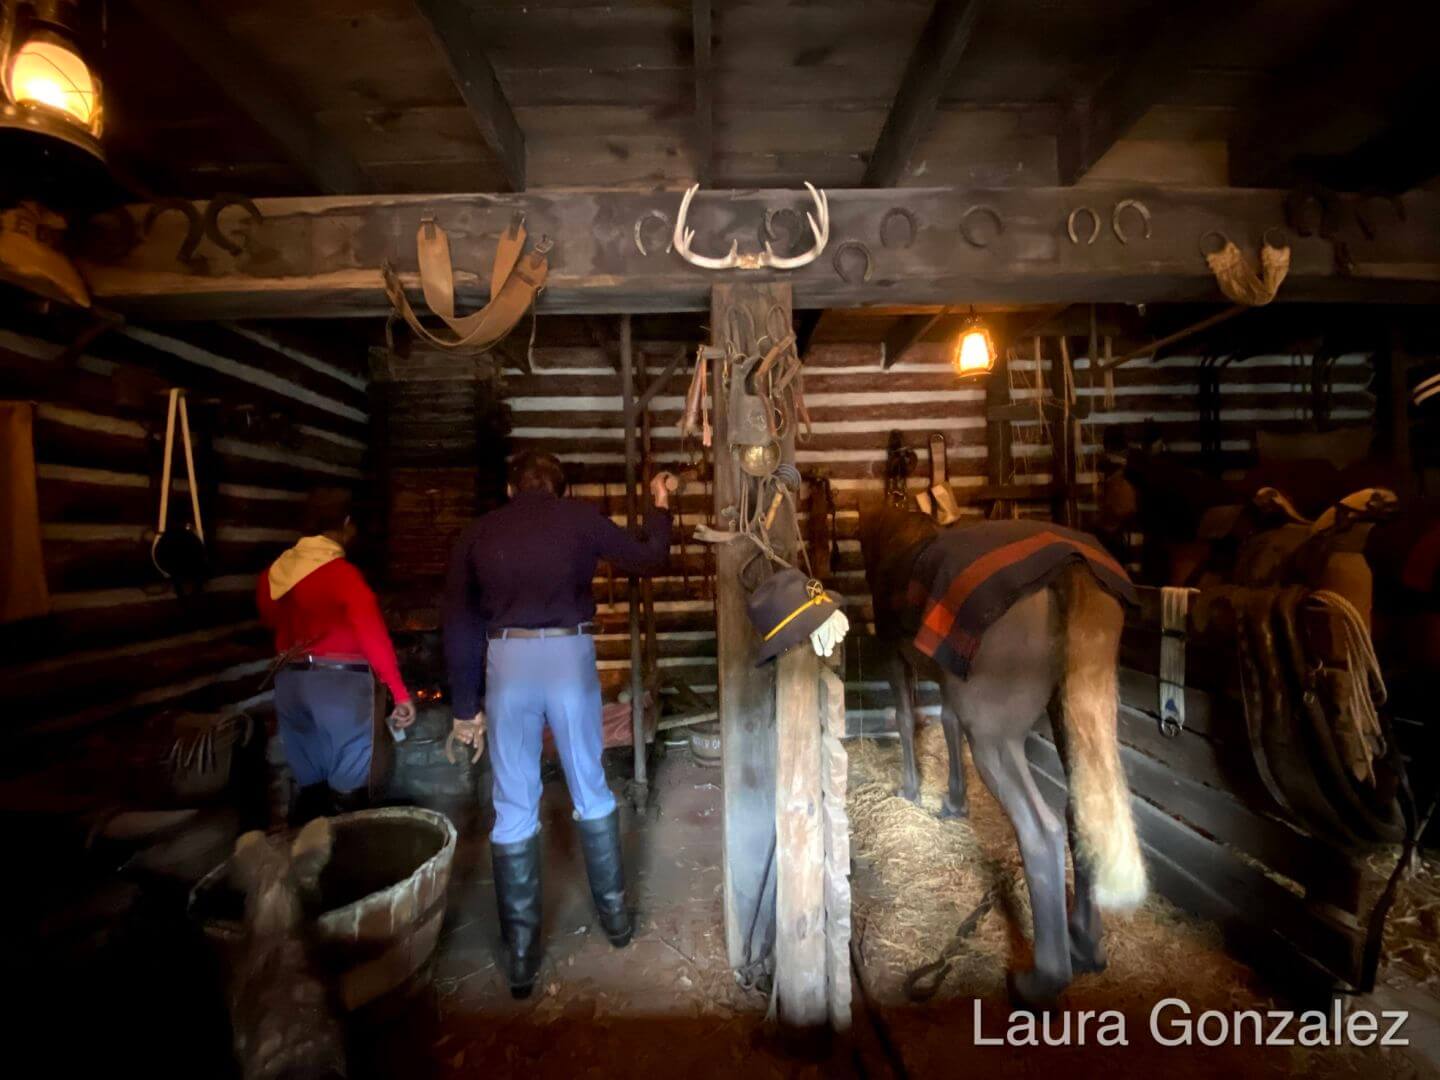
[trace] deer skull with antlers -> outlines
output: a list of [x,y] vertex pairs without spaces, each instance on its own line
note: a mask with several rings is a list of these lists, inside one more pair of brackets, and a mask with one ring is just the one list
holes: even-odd
[[815,213],[805,214],[816,243],[810,249],[796,256],[788,257],[776,255],[770,242],[766,241],[763,251],[743,254],[738,251],[738,240],[733,240],[729,251],[725,256],[717,258],[696,254],[690,246],[696,231],[686,226],[688,211],[700,185],[696,184],[689,188],[682,199],[673,234],[673,243],[676,250],[686,261],[701,268],[713,270],[736,269],[750,270],[766,268],[784,270],[797,269],[814,261],[823,251],[828,241],[830,221],[827,195],[806,181],[805,185],[815,203]]

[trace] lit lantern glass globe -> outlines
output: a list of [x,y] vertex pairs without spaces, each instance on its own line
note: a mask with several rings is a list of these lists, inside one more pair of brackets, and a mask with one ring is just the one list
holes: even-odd
[[966,323],[957,340],[951,366],[961,377],[986,374],[993,369],[996,358],[993,342],[988,331],[978,319],[971,319]]
[[101,80],[85,61],[82,50],[64,26],[43,24],[24,28],[0,56],[0,206],[31,200],[63,214],[116,204],[125,194],[109,174],[100,140],[104,114]]
[[89,68],[80,56],[60,40],[39,36],[25,42],[16,53],[9,72],[8,87],[10,99],[17,105],[36,105],[55,110],[88,131],[95,131],[98,109],[98,89]]

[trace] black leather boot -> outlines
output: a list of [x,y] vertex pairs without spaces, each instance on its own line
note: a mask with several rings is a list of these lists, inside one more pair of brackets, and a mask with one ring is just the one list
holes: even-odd
[[324,782],[300,787],[293,794],[289,810],[289,823],[292,828],[298,828],[318,817],[328,816],[332,813],[329,787]]
[[613,946],[621,949],[630,942],[633,930],[630,914],[625,904],[625,889],[619,827],[619,809],[603,818],[576,821],[579,832],[593,898],[602,927]]
[[512,844],[491,843],[492,860],[500,922],[508,953],[507,975],[512,996],[518,999],[528,998],[538,974],[541,958],[540,935],[541,906],[540,835],[536,833],[527,840]]
[[329,791],[333,814],[338,815],[368,809],[372,803],[368,786],[362,786],[349,792]]

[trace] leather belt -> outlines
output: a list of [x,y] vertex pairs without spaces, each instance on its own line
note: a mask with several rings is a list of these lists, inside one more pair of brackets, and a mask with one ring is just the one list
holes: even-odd
[[351,671],[369,673],[371,669],[368,663],[361,661],[349,661],[311,656],[307,656],[288,661],[282,665],[282,670],[322,670]]
[[512,628],[494,629],[487,632],[488,640],[560,638],[594,634],[596,627],[592,622],[575,626],[556,628]]

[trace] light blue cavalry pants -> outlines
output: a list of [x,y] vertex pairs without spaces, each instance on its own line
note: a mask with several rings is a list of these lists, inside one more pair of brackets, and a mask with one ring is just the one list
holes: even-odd
[[541,794],[540,760],[544,725],[549,722],[577,819],[585,820],[605,817],[615,809],[615,800],[606,783],[602,763],[602,704],[593,637],[578,635],[568,637],[495,639],[488,642],[485,706],[493,774],[496,821],[491,834],[492,842],[509,844],[526,840],[539,829],[538,807]]

